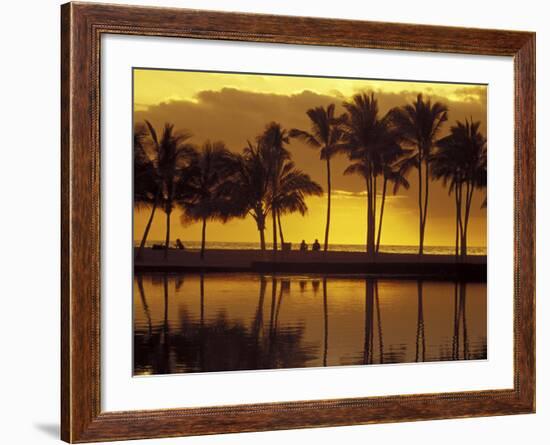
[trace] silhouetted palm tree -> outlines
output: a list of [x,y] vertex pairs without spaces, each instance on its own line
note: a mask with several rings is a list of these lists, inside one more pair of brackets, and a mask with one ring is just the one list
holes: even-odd
[[147,133],[145,126],[138,124],[134,130],[133,141],[134,163],[134,207],[138,209],[151,208],[151,212],[145,228],[139,248],[136,257],[137,259],[141,258],[142,252],[146,242],[154,216],[160,200],[160,190],[159,183],[155,167],[151,159],[147,154],[145,147],[145,140]]
[[308,209],[305,200],[306,196],[321,196],[324,190],[305,173],[295,168],[294,163],[290,161],[285,161],[278,176],[276,194],[270,198],[271,204],[271,208],[277,209],[276,213],[279,227],[281,242],[284,242],[282,227],[280,220],[280,215],[288,213],[298,212],[302,215],[306,214]]
[[418,171],[418,195],[419,217],[419,254],[423,254],[425,232],[429,195],[430,162],[432,151],[435,146],[438,134],[447,118],[447,106],[439,102],[432,103],[430,99],[424,100],[422,94],[419,94],[415,102],[393,110],[392,118],[401,135],[403,144],[415,149],[415,153],[404,161],[402,165],[406,171],[414,166]]
[[289,140],[285,132],[278,123],[270,123],[263,134],[257,138],[256,144],[249,143],[238,158],[234,173],[225,186],[227,195],[231,197],[233,216],[240,216],[251,215],[255,221],[260,235],[260,248],[265,251],[265,221],[270,212],[273,218],[274,244],[274,250],[277,250],[277,230],[278,226],[282,235],[282,229],[279,223],[281,214],[299,211],[302,215],[307,212],[306,197],[310,195],[322,195],[322,188],[317,184],[306,174],[295,168],[294,163],[290,161],[290,154],[283,145]]
[[272,216],[273,240],[273,252],[277,251],[277,222],[279,210],[275,199],[278,195],[278,190],[283,168],[285,161],[290,160],[290,154],[285,145],[289,143],[289,138],[288,133],[279,123],[271,122],[266,127],[263,133],[257,139],[261,149],[263,161],[267,163],[266,168],[270,178],[269,183],[272,200],[270,204],[270,209]]
[[[432,174],[436,179],[442,179],[449,189],[449,194],[454,193],[456,213],[456,224],[455,255],[463,257],[467,256],[467,233],[473,195],[475,189],[486,187],[487,169],[487,155],[486,138],[479,132],[480,122],[466,121],[456,123],[451,129],[451,133],[437,142],[438,149],[432,160],[433,165]],[[485,200],[481,207],[487,205]]]
[[191,159],[196,153],[195,149],[188,141],[191,136],[189,133],[176,133],[172,124],[166,123],[163,130],[161,137],[159,138],[152,124],[148,120],[146,122],[153,144],[153,161],[161,190],[161,197],[164,211],[166,215],[166,232],[164,258],[167,258],[170,240],[170,217],[174,207],[175,194],[178,183],[182,177],[182,173],[185,167],[189,165]]
[[265,241],[265,222],[270,209],[269,195],[270,175],[268,162],[264,158],[264,153],[259,143],[254,145],[249,142],[247,147],[243,149],[242,154],[237,156],[236,172],[230,179],[226,186],[229,194],[233,197],[233,205],[240,210],[240,216],[250,215],[256,223],[260,236],[260,244],[261,250],[265,250],[266,246]]
[[379,115],[378,103],[373,94],[360,93],[355,95],[350,102],[343,102],[347,113],[342,124],[343,134],[343,145],[346,149],[349,158],[352,163],[345,169],[344,174],[358,174],[364,178],[367,191],[367,217],[366,250],[372,257],[375,253],[376,213],[377,177],[384,172],[384,159],[383,154],[389,150],[397,149],[396,135],[392,128],[389,113],[381,117]]
[[200,221],[202,225],[201,245],[200,258],[204,259],[207,220],[220,220],[225,223],[229,218],[241,214],[240,209],[231,202],[231,196],[227,193],[225,185],[229,179],[235,172],[237,168],[237,158],[225,146],[224,142],[213,142],[207,141],[203,145],[201,150],[194,156],[187,168],[188,177],[182,195],[176,196],[176,201],[184,210],[181,217],[183,223],[190,221]]
[[334,114],[335,108],[335,104],[330,104],[327,108],[319,107],[308,109],[307,114],[311,121],[311,132],[297,129],[293,129],[289,132],[290,137],[298,138],[314,148],[319,149],[320,155],[320,159],[326,161],[327,181],[327,213],[325,230],[324,251],[328,251],[331,207],[331,166],[330,161],[333,155],[338,151],[342,133],[340,126],[341,118],[336,118]]
[[403,150],[398,144],[386,146],[383,150],[382,155],[382,169],[383,183],[381,200],[379,221],[377,233],[376,248],[376,253],[379,253],[385,204],[388,183],[393,184],[393,192],[394,196],[398,192],[400,187],[404,187],[405,189],[409,189],[410,185],[404,174],[403,169],[398,164],[401,159],[408,153],[408,150]]

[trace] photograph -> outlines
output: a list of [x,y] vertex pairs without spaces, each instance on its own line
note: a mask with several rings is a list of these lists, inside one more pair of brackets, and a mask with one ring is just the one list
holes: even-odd
[[194,373],[487,359],[487,84],[447,83],[422,80],[393,80],[252,73],[193,71],[134,67],[133,76],[133,132],[133,372],[135,376]]

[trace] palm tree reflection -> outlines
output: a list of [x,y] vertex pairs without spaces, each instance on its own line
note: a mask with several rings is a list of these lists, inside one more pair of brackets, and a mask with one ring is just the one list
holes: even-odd
[[162,331],[162,338],[161,342],[162,350],[162,358],[160,362],[160,373],[165,374],[170,373],[170,329],[168,317],[168,301],[169,297],[168,286],[168,278],[165,273],[163,276],[164,302],[164,319]]
[[323,306],[324,312],[323,310],[324,316],[324,340],[323,361],[323,366],[327,367],[328,347],[328,308],[327,285],[327,279],[325,276],[323,279]]
[[[459,360],[461,359],[466,360],[470,359],[467,324],[466,309],[466,299],[467,283],[461,282],[459,283],[455,282],[454,287],[454,323],[452,347],[452,360]],[[461,355],[460,347],[461,333],[462,335],[462,353]]]
[[[445,293],[436,296],[439,300],[448,298],[449,309],[453,314],[447,326],[441,324],[441,319],[429,329],[433,339],[427,354],[425,310],[432,307],[433,298],[427,296],[427,285],[420,280],[407,282],[400,289],[406,293],[403,298],[414,298],[413,314],[404,309],[396,311],[401,299],[386,298],[390,289],[396,290],[395,283],[382,283],[370,277],[361,279],[366,287],[356,296],[364,306],[357,325],[350,325],[349,316],[342,320],[343,300],[339,298],[338,285],[331,287],[332,279],[325,276],[296,279],[297,285],[292,283],[293,278],[261,275],[251,278],[250,285],[255,287],[248,317],[242,306],[230,304],[219,306],[219,301],[209,284],[213,280],[220,280],[207,274],[199,274],[184,283],[183,276],[156,274],[150,276],[136,275],[136,304],[143,308],[142,322],[135,325],[134,340],[134,369],[137,374],[163,374],[177,372],[195,372],[287,368],[344,364],[402,363],[410,361],[486,359],[486,339],[478,334],[478,324],[473,325],[474,337],[469,330],[466,303],[467,293],[475,292],[475,288],[459,282],[440,287]],[[181,301],[182,290],[192,292],[188,285],[197,286],[198,299]],[[323,313],[320,318],[308,317],[312,303]],[[412,316],[416,321],[416,335],[407,326],[406,319]],[[206,303],[207,292],[212,292],[212,300],[218,302],[207,311]],[[302,290],[320,298],[308,299],[302,296]],[[156,289],[156,295],[148,300],[145,292]],[[387,314],[383,314],[382,300],[388,305]],[[338,336],[337,341],[330,342],[330,334]],[[307,311],[299,311],[302,299]],[[384,338],[382,317],[388,332]],[[305,336],[306,326],[309,330],[307,340]],[[267,294],[271,284],[271,299]],[[144,286],[145,279],[152,280]]]
[[282,308],[284,297],[290,290],[290,281],[273,277],[269,327],[269,335],[263,335],[264,305],[267,281],[262,275],[259,280],[259,293],[258,304],[252,322],[248,328],[242,321],[229,318],[225,311],[220,311],[214,316],[205,316],[205,291],[208,286],[208,277],[204,275],[199,276],[200,301],[198,317],[194,317],[186,310],[180,309],[178,325],[171,325],[169,318],[169,304],[170,290],[168,276],[162,276],[163,299],[163,312],[162,321],[149,337],[136,332],[134,338],[134,365],[137,373],[165,374],[175,372],[200,372],[303,367],[310,361],[319,356],[319,351],[314,345],[306,343],[303,338],[305,326],[299,323],[281,325]]
[[382,329],[381,316],[379,296],[379,292],[378,281],[375,281],[375,298],[376,310],[377,322],[379,342],[379,363],[382,364],[384,363],[384,347]]
[[[375,357],[375,339],[378,343],[378,363],[383,364],[385,361],[384,352],[383,331],[382,327],[381,316],[378,280],[370,279],[365,279],[365,310],[364,333],[363,364],[372,364],[376,362]],[[377,340],[374,331],[375,318],[378,338]],[[394,357],[394,353],[390,351],[390,357]],[[390,359],[390,362],[394,361]]]
[[150,310],[149,306],[146,299],[143,284],[143,276],[139,273],[136,277],[138,286],[140,298],[143,308],[146,319],[147,319],[148,331],[149,336],[153,335],[152,334],[152,322]]
[[365,282],[365,315],[364,338],[364,351],[363,364],[372,364],[373,356],[372,352],[373,338],[373,317],[374,295],[374,281],[366,279]]
[[416,346],[416,350],[415,359],[416,362],[422,361],[422,362],[426,361],[426,348],[425,335],[424,320],[423,297],[423,282],[419,280],[417,283],[418,303],[417,318]]

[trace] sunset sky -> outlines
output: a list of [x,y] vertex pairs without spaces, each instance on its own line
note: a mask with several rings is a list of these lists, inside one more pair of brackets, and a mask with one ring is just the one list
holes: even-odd
[[[253,141],[269,122],[277,121],[286,129],[297,128],[310,131],[310,122],[305,113],[309,108],[334,103],[338,114],[343,111],[341,104],[357,92],[374,92],[382,115],[391,108],[411,102],[419,92],[449,106],[449,119],[440,136],[445,136],[451,124],[469,117],[481,122],[481,132],[486,135],[486,117],[487,113],[486,86],[475,85],[325,78],[134,69],[134,123],[147,119],[160,131],[165,122],[173,123],[178,130],[186,130],[193,134],[191,141],[199,147],[205,140],[224,141],[230,150],[240,152],[248,140]],[[366,197],[364,180],[358,176],[346,176],[342,174],[349,162],[345,155],[337,155],[332,162],[333,197],[330,238],[332,244],[365,244]],[[381,245],[418,245],[417,171],[409,173],[410,190],[401,189],[396,196],[390,193],[386,200]],[[441,182],[431,182],[425,245],[454,246],[455,230],[455,215],[454,202]],[[309,213],[303,217],[297,213],[281,217],[285,240],[297,244],[303,239],[310,242],[323,239],[326,214],[326,197],[308,198]],[[259,242],[259,235],[252,217],[240,220],[234,219],[225,224],[209,222],[207,241]],[[319,158],[319,152],[292,138],[288,148],[296,165],[326,189],[326,165]],[[469,246],[486,246],[486,210],[480,208],[486,192],[475,191],[469,230]],[[172,217],[172,239],[200,241],[200,224],[182,226],[177,210]],[[136,210],[134,216],[134,239],[141,239],[150,210]],[[165,231],[165,215],[158,212],[149,235],[149,240],[163,240]],[[271,240],[271,225],[267,223],[266,240]]]

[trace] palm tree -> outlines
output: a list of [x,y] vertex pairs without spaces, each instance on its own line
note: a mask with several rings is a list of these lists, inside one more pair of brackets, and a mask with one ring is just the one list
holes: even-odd
[[323,192],[321,186],[312,180],[309,175],[295,168],[294,162],[289,161],[285,161],[282,167],[277,180],[277,184],[276,195],[270,195],[271,209],[276,208],[277,219],[281,243],[284,243],[283,232],[280,217],[282,214],[298,212],[302,215],[306,214],[308,210],[305,200],[307,196],[320,196]]
[[430,99],[424,100],[422,94],[418,94],[416,101],[394,110],[392,116],[393,121],[402,136],[402,142],[415,150],[413,155],[403,161],[404,172],[413,167],[418,170],[418,195],[419,217],[419,254],[423,254],[425,232],[429,195],[430,162],[432,151],[435,146],[438,134],[447,118],[447,106],[439,102],[432,103]]
[[268,163],[264,160],[264,153],[259,143],[254,145],[248,142],[248,146],[244,148],[242,154],[236,156],[235,174],[229,180],[225,186],[227,190],[227,194],[233,197],[233,204],[242,217],[250,214],[256,223],[260,236],[260,246],[261,250],[266,250],[265,235],[265,221],[270,210],[269,195],[270,175]]
[[279,123],[271,122],[266,127],[263,133],[257,139],[261,149],[263,160],[267,163],[266,167],[269,177],[270,192],[272,199],[270,207],[272,216],[273,238],[273,252],[277,251],[277,222],[279,210],[276,203],[275,198],[278,194],[279,183],[281,179],[283,167],[286,161],[290,159],[290,154],[285,145],[289,143],[289,138],[288,133]]
[[276,166],[278,171],[274,182],[273,173],[273,155],[271,147],[259,141],[256,145],[250,143],[237,158],[234,172],[224,186],[225,190],[224,194],[229,197],[231,208],[231,216],[252,216],[256,223],[260,236],[260,248],[265,251],[265,221],[270,212],[275,218],[274,232],[276,237],[277,225],[282,239],[282,227],[280,223],[280,215],[297,211],[303,215],[307,213],[307,205],[304,199],[308,196],[322,194],[322,188],[306,174],[296,168],[293,162],[285,160],[280,167]]
[[326,161],[327,181],[327,213],[325,230],[324,251],[328,251],[329,229],[330,225],[331,203],[331,168],[330,161],[332,157],[338,150],[342,133],[340,128],[341,118],[336,118],[334,114],[335,108],[335,104],[330,104],[325,110],[322,106],[309,109],[307,114],[311,122],[311,132],[297,129],[293,129],[289,132],[290,137],[297,138],[303,141],[310,146],[320,151],[320,159]]
[[[486,187],[487,175],[487,155],[486,138],[479,132],[480,122],[467,121],[458,122],[452,127],[449,135],[438,141],[438,149],[433,158],[433,177],[437,179],[443,179],[445,185],[449,186],[449,194],[454,193],[456,213],[455,255],[464,258],[467,254],[467,236],[472,200],[475,189]],[[482,207],[487,206],[484,200]]]
[[263,134],[258,137],[255,144],[248,142],[241,155],[236,156],[234,172],[224,185],[224,194],[229,197],[232,215],[243,217],[250,214],[256,223],[260,236],[260,246],[262,250],[266,250],[265,235],[265,225],[267,217],[271,212],[273,219],[273,229],[274,251],[277,247],[277,229],[282,236],[282,228],[279,217],[283,214],[297,211],[304,215],[307,211],[306,196],[322,194],[322,188],[306,174],[295,168],[294,164],[290,159],[290,154],[284,146],[288,140],[286,133],[279,124],[271,123],[266,128]]
[[152,124],[148,120],[146,122],[153,144],[153,162],[159,182],[159,184],[163,209],[166,215],[166,232],[164,258],[167,258],[170,240],[170,217],[174,207],[176,189],[182,177],[183,170],[189,165],[190,160],[196,153],[195,149],[188,141],[192,135],[186,132],[180,133],[176,133],[172,124],[166,123],[159,139]]
[[397,148],[396,135],[391,125],[390,112],[380,118],[379,114],[378,103],[373,94],[361,93],[354,95],[351,102],[343,102],[347,113],[342,124],[343,136],[343,144],[352,163],[345,169],[344,174],[358,174],[364,178],[367,191],[367,216],[366,251],[373,257],[375,252],[377,177],[383,173],[384,161],[383,153]]
[[155,167],[152,161],[149,157],[145,149],[145,140],[147,133],[146,129],[144,125],[136,125],[133,138],[134,166],[134,207],[137,209],[151,208],[151,212],[143,234],[142,239],[135,259],[141,258],[154,216],[160,200],[159,185]]
[[382,167],[383,183],[381,200],[379,221],[377,233],[376,248],[376,253],[379,252],[380,245],[385,204],[388,183],[393,184],[393,192],[394,196],[402,185],[405,189],[409,189],[410,185],[404,174],[403,169],[399,167],[398,162],[409,152],[403,149],[397,144],[394,145],[387,146],[383,149],[382,158]]
[[207,221],[216,219],[226,222],[230,217],[240,213],[239,209],[232,205],[230,197],[225,191],[225,184],[236,170],[236,157],[228,150],[223,142],[213,142],[207,141],[203,145],[201,150],[191,161],[188,167],[189,178],[185,182],[186,187],[182,194],[176,196],[177,203],[184,209],[181,217],[183,223],[190,221],[200,221],[202,225],[202,232],[200,256],[203,260],[205,252],[206,232]]

